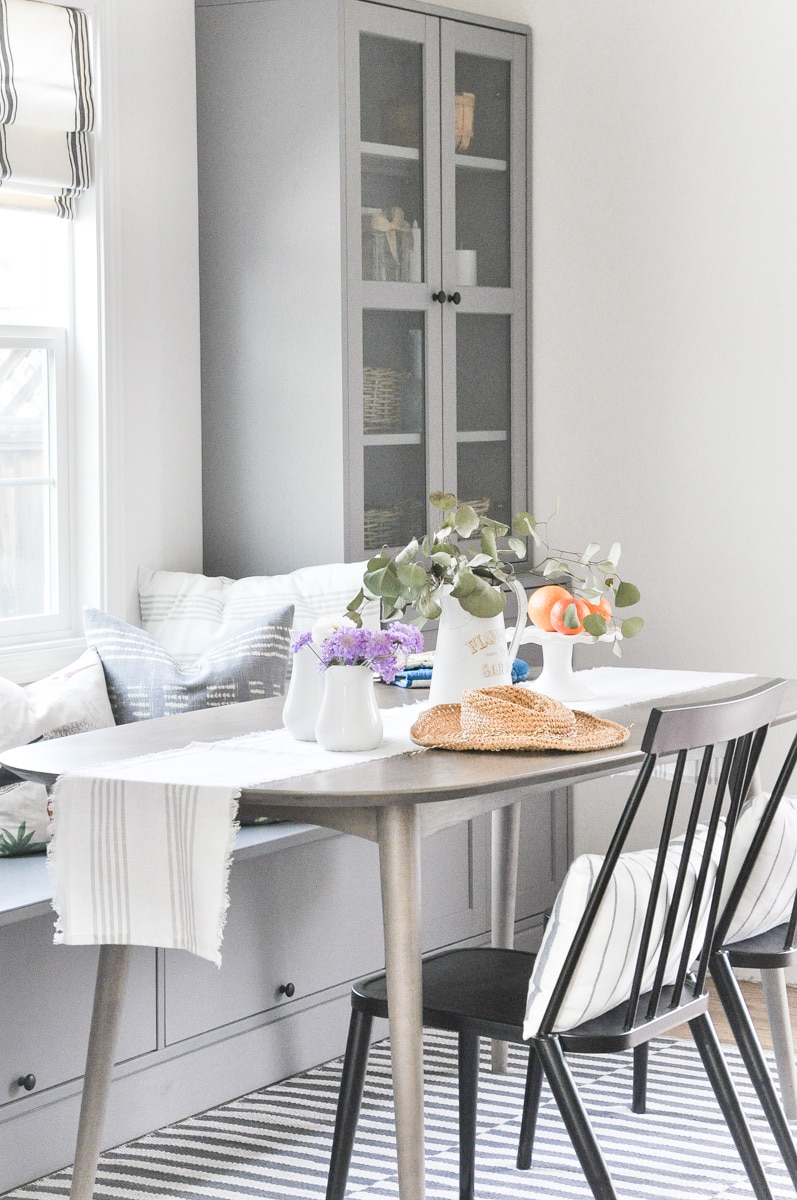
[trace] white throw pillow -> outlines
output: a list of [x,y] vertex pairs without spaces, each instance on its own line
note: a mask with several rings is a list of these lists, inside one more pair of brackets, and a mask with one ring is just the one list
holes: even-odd
[[[658,850],[650,849],[621,855],[562,1005],[553,1031],[566,1030],[608,1012],[629,997]],[[536,1035],[603,861],[603,856],[584,854],[574,860],[559,891],[530,980],[523,1034],[526,1039]],[[665,896],[673,894],[683,842],[683,837],[672,840],[668,849],[664,873],[665,885],[657,907],[642,986],[643,993],[652,987],[666,918]],[[700,826],[696,832],[664,981],[673,982],[680,960],[688,907],[692,899],[706,839],[706,826]],[[721,850],[721,839],[718,835],[712,848],[711,867],[702,899],[692,952],[697,952],[704,938],[713,884]]]
[[[783,795],[730,924],[725,940],[726,944],[753,937],[788,921],[797,888],[797,798]],[[738,820],[731,848],[722,898],[723,905],[729,897],[732,884],[737,877],[769,798],[769,793],[759,793],[746,803]]]
[[[138,573],[141,626],[159,641],[182,666],[188,665],[216,642],[227,637],[242,626],[277,609],[293,604],[294,614],[291,638],[310,630],[318,619],[335,621],[344,617],[348,603],[355,598],[361,588],[366,562],[308,566],[283,575],[250,577],[237,580],[175,571],[155,571],[141,567]],[[379,628],[379,601],[368,602],[363,614],[364,625]]]
[[[102,665],[94,649],[85,651],[74,663],[44,679],[23,687],[0,677],[0,752],[42,738],[49,738],[114,726],[114,719],[107,693]],[[42,784],[20,782],[11,774],[0,770],[0,815],[0,856],[24,854],[42,850],[49,836],[48,792]]]

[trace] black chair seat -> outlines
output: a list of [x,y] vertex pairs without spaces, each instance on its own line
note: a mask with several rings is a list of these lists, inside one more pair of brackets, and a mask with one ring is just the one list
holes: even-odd
[[730,963],[735,967],[740,967],[762,969],[787,967],[797,961],[797,948],[788,947],[787,933],[788,927],[785,923],[778,927],[768,930],[753,937],[727,945],[725,949]]

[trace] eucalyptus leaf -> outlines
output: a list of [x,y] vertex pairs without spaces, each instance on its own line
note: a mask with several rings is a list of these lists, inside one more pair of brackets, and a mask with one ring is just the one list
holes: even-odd
[[462,568],[459,572],[451,590],[451,595],[460,600],[477,590],[479,586],[479,578],[466,568]]
[[505,606],[506,598],[501,590],[482,580],[477,580],[477,587],[466,596],[460,599],[461,608],[473,615],[480,617],[493,617],[502,612]]
[[481,546],[483,554],[492,559],[498,558],[498,550],[496,538],[494,530],[487,528],[482,530],[481,539]]
[[637,587],[631,583],[624,581],[619,584],[615,594],[615,603],[617,607],[627,607],[637,603],[640,598],[640,593]]
[[436,491],[430,494],[429,498],[432,505],[439,510],[446,511],[457,508],[458,503],[457,498],[451,493]]
[[514,537],[508,537],[508,548],[519,558],[524,558],[526,551],[526,547],[525,543],[522,539]]
[[590,633],[592,636],[599,637],[603,635],[607,632],[607,623],[605,618],[602,614],[596,613],[589,613],[583,620],[583,626],[586,632]]
[[459,507],[456,511],[454,522],[454,527],[456,531],[461,537],[468,538],[472,537],[479,527],[480,522],[479,517],[475,510],[471,506],[466,504]]
[[419,543],[415,537],[405,547],[396,554],[395,559],[396,566],[400,566],[416,558],[419,550]]
[[631,638],[635,636],[640,632],[644,625],[644,619],[638,616],[633,616],[623,620],[621,624],[621,632],[624,638]]
[[399,567],[397,574],[399,582],[413,593],[420,592],[427,583],[427,573],[421,565],[416,563],[411,563]]
[[616,569],[618,563],[621,555],[621,547],[619,543],[615,542],[611,546],[607,556],[608,560],[612,565],[612,569]]
[[569,603],[564,609],[562,613],[562,622],[568,629],[577,630],[581,627],[581,623],[578,612],[574,603]]
[[598,543],[592,542],[584,550],[578,561],[583,564],[588,563],[600,548]]
[[531,536],[539,539],[539,535],[536,534],[536,523],[534,518],[529,512],[521,512],[514,517],[512,524],[513,531],[521,538]]
[[441,606],[434,593],[425,591],[416,599],[415,606],[419,614],[426,619],[435,619],[439,617],[442,611]]
[[613,654],[617,657],[622,657],[622,652],[620,640],[618,638],[613,644],[612,648]]

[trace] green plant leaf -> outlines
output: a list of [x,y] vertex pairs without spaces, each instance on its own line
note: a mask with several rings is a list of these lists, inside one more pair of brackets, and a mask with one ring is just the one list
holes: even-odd
[[496,537],[494,529],[490,528],[483,528],[481,535],[481,545],[482,553],[490,560],[495,562],[498,558],[498,550]]
[[526,551],[526,547],[525,543],[521,538],[509,537],[508,540],[508,548],[519,558],[525,557]]
[[479,580],[467,566],[463,566],[457,574],[457,577],[452,588],[451,595],[460,600],[464,597],[470,595],[479,585]]
[[581,624],[575,604],[569,603],[564,609],[562,613],[562,623],[569,629],[578,630]]
[[475,577],[477,585],[473,591],[459,601],[463,609],[475,616],[484,617],[490,617],[498,615],[504,609],[506,601],[504,593],[484,580]]
[[607,632],[607,623],[605,618],[602,614],[596,613],[589,613],[583,620],[583,624],[585,631],[598,638]]
[[638,616],[634,616],[629,618],[624,619],[621,624],[621,632],[624,638],[631,638],[637,635],[644,626],[644,620]]
[[395,559],[395,563],[400,566],[417,558],[419,547],[418,539],[413,538],[405,547],[396,554]]
[[441,615],[442,609],[440,604],[433,592],[423,592],[416,600],[415,607],[420,616],[425,619],[436,619]]
[[592,542],[585,548],[578,561],[583,564],[588,563],[593,556],[597,553],[600,547],[597,543]]
[[640,593],[637,587],[629,582],[624,581],[619,584],[615,594],[615,603],[617,607],[627,607],[637,603],[640,598]]
[[458,503],[456,497],[450,493],[439,491],[431,492],[429,498],[432,505],[436,508],[444,512],[456,508]]
[[428,583],[428,576],[426,571],[420,564],[412,562],[405,565],[399,566],[397,573],[399,582],[414,595],[420,592]]
[[612,570],[616,569],[618,563],[621,555],[621,547],[619,543],[615,542],[611,546],[607,556],[608,561],[612,564]]
[[539,536],[536,532],[536,522],[533,516],[529,513],[524,511],[515,515],[512,524],[512,528],[515,534],[522,538],[530,536],[536,538],[539,542]]
[[468,538],[472,537],[479,528],[480,522],[479,516],[473,508],[469,504],[464,504],[457,509],[454,519],[454,527],[456,531],[461,537]]

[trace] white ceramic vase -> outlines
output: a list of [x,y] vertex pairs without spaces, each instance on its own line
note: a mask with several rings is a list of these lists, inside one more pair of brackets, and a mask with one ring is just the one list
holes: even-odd
[[310,645],[304,645],[293,656],[292,669],[283,710],[283,725],[296,740],[307,741],[315,741],[315,727],[324,689],[324,676],[319,659]]
[[439,598],[442,610],[438,630],[429,694],[430,704],[459,703],[464,689],[512,684],[512,665],[521,641],[527,618],[526,594],[518,580],[511,580],[510,584],[518,600],[518,618],[510,646],[507,645],[507,633],[502,612],[492,617],[477,617],[466,612],[457,600],[442,590]]
[[324,672],[324,688],[315,728],[316,741],[325,749],[332,751],[362,751],[376,748],[382,742],[383,732],[382,720],[374,694],[374,674],[368,666],[328,666]]

